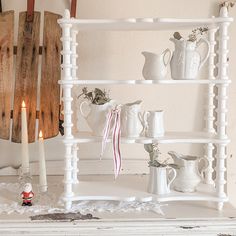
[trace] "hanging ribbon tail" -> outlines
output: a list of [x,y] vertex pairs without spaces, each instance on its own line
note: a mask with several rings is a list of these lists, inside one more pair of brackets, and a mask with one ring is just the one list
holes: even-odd
[[120,109],[121,108],[117,107],[115,112],[115,119],[113,131],[112,138],[113,147],[114,165],[115,179],[117,178],[120,172],[121,166],[121,162],[120,145],[120,132],[121,134],[120,127],[121,129],[120,122]]
[[110,110],[107,116],[106,124],[104,128],[102,143],[102,148],[100,158],[101,158],[104,153],[106,146],[107,141],[110,131],[113,118],[114,119],[114,123],[112,133],[113,156],[114,158],[114,169],[115,179],[117,178],[120,172],[121,168],[121,160],[120,145],[121,127],[120,116],[121,110],[119,105],[112,109]]
[[121,161],[120,144],[121,129],[120,118],[120,111],[118,111],[117,116],[117,123],[116,136],[115,134],[116,140],[115,139],[116,143],[116,156],[114,157],[118,158],[116,160],[117,165],[116,168],[115,180],[117,178],[120,172],[121,168]]
[[111,123],[113,116],[113,114],[112,109],[111,109],[108,114],[107,117],[106,122],[103,133],[102,148],[100,156],[100,160],[101,159],[104,153],[107,141],[109,134]]

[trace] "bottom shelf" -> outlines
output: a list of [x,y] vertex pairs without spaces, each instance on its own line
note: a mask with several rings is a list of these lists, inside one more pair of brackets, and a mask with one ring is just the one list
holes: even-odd
[[148,193],[147,191],[148,175],[137,175],[133,176],[127,175],[120,175],[116,181],[110,176],[100,176],[100,178],[96,180],[86,181],[81,181],[77,184],[73,184],[73,189],[74,195],[71,199],[72,201],[89,200],[105,200],[128,201],[143,201],[141,202],[154,201],[164,202],[173,201],[215,201],[215,202],[228,200],[226,197],[222,199],[216,196],[215,189],[212,185],[200,184],[198,188],[197,192],[191,193],[185,193],[179,192],[172,190],[171,193],[163,195],[157,195]]

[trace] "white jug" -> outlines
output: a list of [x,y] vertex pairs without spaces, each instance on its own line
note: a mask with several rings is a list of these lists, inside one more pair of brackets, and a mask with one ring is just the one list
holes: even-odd
[[[173,151],[171,151],[167,153],[173,158],[174,162],[178,167],[177,172],[177,176],[173,183],[173,186],[175,190],[182,192],[192,192],[196,191],[196,188],[201,181],[203,181],[203,173],[207,168],[209,164],[208,160],[204,157],[199,158],[195,156],[192,156],[179,154]],[[199,168],[199,163],[203,160],[205,164],[200,173]]]
[[[176,177],[176,170],[171,167],[156,167],[150,166],[150,172],[148,188],[148,192],[154,194],[166,194],[170,193],[170,187],[172,183]],[[174,175],[171,177],[169,176]]]
[[171,52],[168,48],[161,54],[157,54],[149,52],[142,52],[145,58],[145,61],[142,72],[143,76],[146,80],[158,80],[163,79],[166,77],[167,71],[167,65],[169,64],[171,57]]
[[144,112],[143,119],[145,130],[145,136],[148,137],[153,138],[162,137],[164,134],[165,133],[164,128],[164,123],[163,119],[164,111],[162,110],[158,110],[154,111],[148,111]]
[[[210,50],[210,46],[208,41],[202,38],[197,42],[193,42],[184,40],[178,40],[174,38],[170,38],[170,42],[171,40],[175,45],[175,49],[174,51],[170,62],[171,72],[172,79],[195,79],[197,76],[199,71],[202,67],[206,61],[209,55]],[[197,49],[202,43],[205,43],[207,47],[205,56],[202,59]]]
[[[92,131],[92,134],[96,136],[103,136],[103,132],[106,124],[107,116],[108,112],[115,106],[115,101],[113,100],[110,101],[102,105],[93,104],[86,101],[83,101],[80,105],[80,111],[81,115],[85,118],[88,124]],[[88,111],[86,115],[84,111],[84,106],[86,106]]]
[[121,135],[125,137],[133,137],[131,138],[139,137],[143,130],[142,120],[141,109],[141,100],[139,100],[132,103],[129,103],[122,105],[121,112]]

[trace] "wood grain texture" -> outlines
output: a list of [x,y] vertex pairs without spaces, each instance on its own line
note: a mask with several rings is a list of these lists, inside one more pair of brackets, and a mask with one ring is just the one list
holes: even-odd
[[43,132],[43,137],[48,138],[55,137],[59,132],[59,118],[60,88],[59,90],[58,80],[60,80],[61,72],[60,68],[61,62],[61,48],[62,48],[60,39],[61,37],[61,29],[57,21],[62,16],[49,12],[44,12],[44,31],[43,40],[42,63],[41,79],[40,94],[40,108],[39,123],[39,127]]
[[12,92],[13,76],[13,54],[14,22],[14,11],[7,11],[9,12],[0,13],[0,139],[10,139],[10,127],[11,105]]
[[35,140],[36,109],[37,97],[37,90],[38,68],[38,59],[40,24],[40,12],[34,12],[34,17],[33,22],[26,22],[26,12],[21,12],[19,16],[18,40],[17,44],[16,71],[15,84],[14,101],[13,116],[12,139],[13,142],[21,142],[21,106],[23,99],[26,104],[27,110],[28,132],[29,142],[34,142]]

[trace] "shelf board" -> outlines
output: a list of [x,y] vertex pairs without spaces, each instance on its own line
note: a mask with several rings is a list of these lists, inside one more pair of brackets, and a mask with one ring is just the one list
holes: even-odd
[[[221,200],[216,195],[214,187],[211,185],[200,184],[197,192],[191,193],[184,193],[171,190],[170,194],[158,195],[147,193],[148,176],[141,175],[131,176],[124,175],[120,175],[115,181],[112,176],[109,176],[110,180],[96,181],[82,181],[77,184],[74,184],[73,187],[74,196],[72,197],[72,201],[87,200],[100,200],[129,201],[142,201],[140,202],[155,201],[164,202],[181,200],[182,201],[217,201]],[[227,201],[227,198],[223,199],[223,200]]]
[[226,17],[211,17],[213,18],[191,19],[164,18],[138,18],[116,19],[79,19],[73,18],[67,19],[63,18],[58,20],[58,24],[72,24],[75,29],[82,30],[107,30],[111,31],[115,30],[117,31],[121,30],[122,31],[131,30],[135,31],[144,30],[146,31],[161,30],[186,29],[204,26],[213,27],[217,27],[220,23],[225,22],[232,22],[234,18]]
[[[161,144],[185,143],[217,143],[228,143],[230,139],[220,139],[214,134],[208,134],[204,132],[166,132],[164,136],[163,137],[155,138],[142,137],[134,138],[130,138],[122,137],[121,140],[122,143],[131,143],[129,144],[137,143],[144,144],[157,142]],[[72,140],[65,140],[64,138],[64,142],[86,143],[96,142],[100,142],[102,141],[102,137],[94,136],[89,132],[81,132],[74,135],[74,139]],[[111,138],[108,138],[108,142],[111,142]]]
[[139,84],[143,85],[154,84],[174,84],[172,85],[179,84],[227,84],[231,83],[231,80],[217,80],[219,79],[212,80],[198,79],[192,80],[188,79],[184,80],[162,79],[164,80],[61,80],[60,79],[59,84],[64,84],[83,85],[130,85]]

